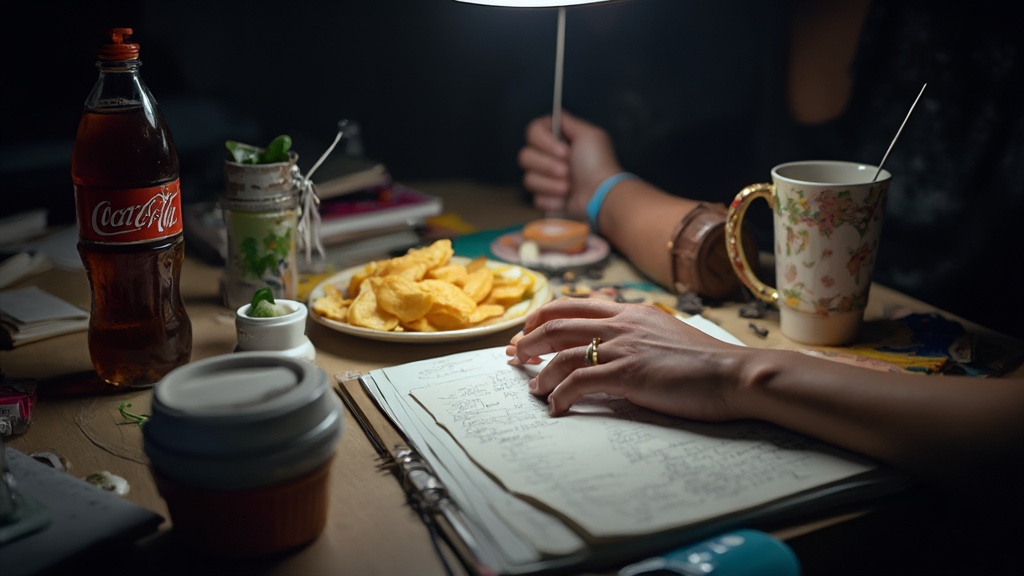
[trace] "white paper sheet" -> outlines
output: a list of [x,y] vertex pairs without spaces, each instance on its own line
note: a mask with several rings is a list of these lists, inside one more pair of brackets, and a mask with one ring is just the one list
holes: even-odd
[[575,522],[595,538],[615,538],[640,535],[676,528],[738,511],[869,470],[874,467],[833,455],[816,442],[761,423],[701,424],[664,416],[638,407],[624,400],[604,396],[586,398],[574,405],[569,416],[550,418],[546,404],[529,394],[525,373],[498,369],[484,375],[413,390],[412,395],[453,435],[472,459],[514,492],[540,502]]
[[[527,381],[541,366],[509,367],[503,346],[446,356],[373,371],[363,384],[432,468],[469,519],[487,564],[509,575],[610,558],[680,542],[686,533],[724,528],[741,518],[779,517],[791,509],[825,501],[844,502],[886,492],[873,472],[874,464],[825,445],[762,423],[702,424],[666,417],[613,398],[591,398],[573,408],[575,415],[550,419],[544,402],[528,393]],[[735,337],[698,315],[684,321],[724,341],[741,344]],[[625,548],[593,545],[595,541],[622,543]],[[687,532],[679,529],[691,523],[701,524]],[[663,530],[652,538],[630,538]],[[889,480],[888,491],[899,489]]]

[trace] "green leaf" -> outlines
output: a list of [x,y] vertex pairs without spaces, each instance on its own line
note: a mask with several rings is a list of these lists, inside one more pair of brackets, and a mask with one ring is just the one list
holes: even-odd
[[280,135],[273,139],[260,159],[260,163],[265,163],[286,162],[289,158],[288,152],[291,148],[292,142],[291,138],[287,135]]
[[259,163],[261,154],[264,150],[255,146],[231,140],[226,141],[226,147],[230,153],[234,162],[245,164],[255,164]]
[[230,154],[231,159],[235,162],[243,164],[265,164],[288,161],[292,142],[289,135],[280,135],[273,139],[267,148],[261,148],[253,145],[231,140],[225,142],[226,147]]
[[254,309],[258,306],[260,302],[265,301],[269,302],[271,305],[275,303],[273,292],[269,287],[262,287],[257,289],[254,294],[250,304],[250,308]]

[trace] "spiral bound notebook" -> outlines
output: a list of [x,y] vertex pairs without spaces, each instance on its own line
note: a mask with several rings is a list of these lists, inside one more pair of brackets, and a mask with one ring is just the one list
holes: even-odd
[[[910,484],[902,475],[835,448],[760,422],[704,424],[666,417],[611,397],[588,397],[567,417],[549,418],[544,404],[527,392],[528,370],[507,366],[503,347],[466,352],[382,369],[342,385],[341,392],[357,420],[399,474],[414,506],[428,511],[473,572],[511,575],[605,567],[637,560],[731,528],[802,518],[903,490]],[[706,332],[717,328],[704,320]]]

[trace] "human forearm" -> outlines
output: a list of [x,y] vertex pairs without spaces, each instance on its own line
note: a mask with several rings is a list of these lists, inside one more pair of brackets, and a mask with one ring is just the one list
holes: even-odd
[[598,231],[620,252],[644,274],[663,286],[672,287],[671,268],[667,244],[675,228],[682,217],[696,206],[696,202],[683,198],[672,196],[641,180],[626,180],[615,186],[606,196],[598,216]]
[[775,352],[768,354],[756,353],[744,368],[736,398],[739,412],[789,428],[880,460],[923,477],[948,480],[979,467],[990,468],[1019,465],[1024,451],[1024,382],[1016,380],[882,373],[813,358],[797,352]]

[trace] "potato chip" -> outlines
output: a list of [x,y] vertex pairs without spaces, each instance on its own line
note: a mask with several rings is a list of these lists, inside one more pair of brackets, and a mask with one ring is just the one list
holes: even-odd
[[450,260],[454,253],[451,247],[451,241],[446,239],[436,241],[427,247],[410,249],[405,255],[379,262],[378,266],[374,271],[373,276],[384,276],[395,274],[403,276],[416,281],[423,280],[428,270],[447,264]]
[[353,301],[349,308],[347,317],[350,324],[372,329],[388,331],[392,330],[397,326],[399,321],[397,317],[379,308],[374,288],[374,282],[379,278],[370,278],[361,285],[360,293]]
[[314,303],[313,310],[322,316],[336,321],[347,322],[347,314],[350,303],[350,301],[328,297],[320,297]]
[[506,310],[504,306],[489,304],[479,305],[470,315],[470,324],[477,324],[491,318],[498,317],[504,314]]
[[487,266],[475,269],[473,272],[467,274],[466,279],[462,286],[463,290],[474,302],[479,303],[485,299],[491,292],[493,285],[494,275]]
[[443,311],[467,318],[477,304],[474,300],[460,288],[452,284],[438,280],[427,279],[419,283],[422,288],[431,294],[434,299],[430,312]]
[[466,266],[467,272],[471,273],[482,268],[488,268],[487,259],[483,257],[478,257],[470,261]]
[[436,279],[451,283],[462,288],[465,284],[469,275],[466,267],[461,264],[454,264],[451,263],[429,270],[426,275],[426,279]]
[[420,318],[412,322],[402,324],[399,326],[407,331],[418,332],[436,332],[440,329],[432,324],[425,318]]
[[425,316],[432,306],[434,299],[431,294],[417,283],[403,276],[395,275],[390,275],[381,279],[374,286],[378,305],[381,309],[394,315],[403,323],[409,323]]
[[428,271],[448,263],[454,253],[451,247],[451,241],[446,239],[436,241],[427,247],[410,249],[407,253],[401,256],[385,260],[372,261],[350,278],[346,293],[351,296],[358,293],[360,287],[364,280],[370,277],[382,277],[394,274],[402,276],[414,281],[422,280]]
[[471,324],[469,315],[462,315],[450,310],[442,309],[429,312],[425,319],[431,325],[436,327],[440,330],[457,330],[469,328]]
[[496,304],[507,308],[523,300],[526,289],[525,284],[521,283],[513,284],[499,286],[495,286],[484,301],[484,304]]
[[347,312],[351,303],[351,299],[345,299],[337,287],[327,284],[324,288],[324,296],[316,299],[313,305],[313,310],[322,316],[334,320],[344,322],[347,320]]
[[350,280],[345,292],[350,298],[354,298],[359,293],[362,282],[373,274],[378,265],[378,262],[372,261],[361,270],[354,273]]

